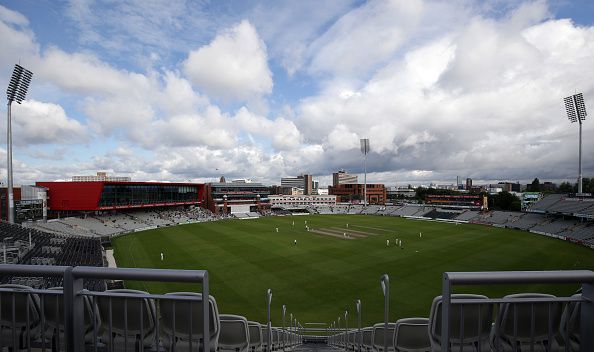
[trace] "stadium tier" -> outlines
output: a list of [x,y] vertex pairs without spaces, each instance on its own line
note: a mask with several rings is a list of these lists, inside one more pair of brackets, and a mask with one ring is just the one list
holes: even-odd
[[[348,312],[344,312],[344,320],[322,323],[301,322],[286,315],[283,304],[282,326],[269,319],[263,324],[235,314],[221,314],[215,297],[209,294],[209,276],[205,270],[105,269],[80,266],[76,267],[45,267],[44,276],[56,278],[63,277],[73,285],[34,290],[31,286],[20,284],[1,284],[0,292],[2,332],[0,343],[11,350],[44,350],[78,352],[93,350],[106,351],[226,351],[230,352],[319,351],[325,349],[318,344],[327,344],[330,351],[459,351],[590,351],[594,344],[594,337],[588,324],[594,319],[594,308],[591,295],[594,287],[594,271],[495,272],[470,273],[460,272],[444,273],[443,294],[434,298],[426,317],[402,318],[392,322],[389,317],[389,304],[384,306],[384,320],[369,326],[362,326],[354,313],[349,326]],[[508,294],[499,299],[477,294],[452,294],[454,285],[487,284],[494,283],[544,282],[582,285],[582,292],[562,297],[541,293]],[[151,294],[145,291],[122,289],[99,291],[95,289],[80,290],[88,279],[125,277],[131,280],[191,282],[203,284],[199,292],[173,292],[162,294]],[[4,276],[19,273],[27,277],[38,274],[40,270],[34,266],[2,264],[0,272]],[[262,309],[272,309],[272,294],[269,289],[266,304]]]

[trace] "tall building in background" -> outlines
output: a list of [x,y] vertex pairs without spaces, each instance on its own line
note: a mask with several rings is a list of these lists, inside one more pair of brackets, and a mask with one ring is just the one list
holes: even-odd
[[472,188],[472,180],[471,178],[467,178],[466,181],[466,188],[464,189],[468,190],[471,190]]
[[292,188],[297,188],[303,190],[303,195],[309,195],[313,194],[313,186],[312,175],[307,174],[303,174],[296,177],[289,177],[281,178],[281,187]]
[[339,185],[344,184],[357,184],[358,182],[358,176],[356,175],[352,175],[347,173],[343,170],[341,170],[333,174],[333,186],[336,187]]

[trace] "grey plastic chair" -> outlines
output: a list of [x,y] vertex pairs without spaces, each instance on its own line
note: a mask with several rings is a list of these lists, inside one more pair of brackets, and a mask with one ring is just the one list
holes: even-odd
[[255,352],[259,352],[261,351],[263,338],[262,333],[262,328],[260,324],[258,322],[248,321],[248,328],[250,339],[250,343],[249,348],[250,346],[250,351]]
[[[498,351],[502,352],[531,350],[536,352],[555,351],[559,350],[559,345],[556,339],[560,322],[560,303],[554,302],[549,303],[501,303],[499,313],[494,328],[492,342],[492,347]],[[552,295],[537,293],[523,293],[504,296],[505,299],[548,298],[556,298]]]
[[[570,352],[576,352],[580,351],[580,329],[581,323],[580,314],[581,302],[571,302],[566,305],[562,315],[559,332],[566,346],[567,344]],[[581,298],[581,294],[576,294],[571,297],[574,298]]]
[[396,321],[394,335],[394,344],[396,352],[427,352],[431,351],[431,345],[428,326],[429,322],[429,318],[404,318]]
[[[166,295],[187,296],[191,296],[196,297],[200,301],[175,301],[168,299],[163,299],[159,300],[160,313],[161,317],[160,322],[161,331],[164,345],[169,351],[173,350],[175,343],[175,351],[202,351],[201,347],[203,335],[203,323],[202,294],[191,292],[174,292]],[[209,329],[210,333],[208,350],[212,352],[217,350],[219,336],[221,329],[218,309],[216,301],[213,296],[209,296]]]
[[219,316],[220,320],[220,331],[217,351],[246,352],[248,352],[250,344],[250,337],[248,329],[248,323],[246,318],[242,316],[223,314]]
[[[1,284],[0,288],[5,289],[9,289],[15,292],[0,292],[0,318],[1,342],[3,347],[8,347],[14,349],[23,349],[30,345],[30,342],[39,338],[40,328],[40,319],[39,298],[37,294],[27,292],[33,289],[28,286],[12,284]],[[13,308],[15,314],[13,315]]]
[[364,327],[366,328],[362,328],[362,349],[367,352],[369,352],[373,351],[373,334],[374,330],[373,327]]
[[[65,325],[63,300],[64,298],[63,293],[59,295],[48,294],[40,297],[40,306],[42,306],[44,322],[44,327],[43,338],[51,340],[53,350],[65,350],[65,340],[64,335]],[[85,325],[84,332],[84,340],[86,344],[92,344],[98,342],[93,340],[95,334],[98,338],[100,334],[101,324],[97,307],[92,307],[92,299],[88,296],[83,296],[84,312],[84,321]],[[55,287],[47,289],[53,291],[63,291],[63,287]],[[93,331],[94,327],[96,331],[94,335]]]
[[99,296],[96,301],[101,321],[103,322],[101,338],[103,343],[117,351],[125,350],[128,351],[142,351],[145,347],[149,347],[154,344],[154,340],[156,316],[156,311],[154,303],[152,299],[144,298],[134,298],[135,295],[149,294],[147,292],[127,289],[106,290],[105,293],[126,294],[131,297],[119,297]]
[[384,340],[386,337],[388,341],[387,345],[388,351],[386,352],[394,351],[394,342],[393,337],[394,333],[395,325],[394,323],[388,323],[388,329],[389,330],[385,331],[385,323],[376,323],[373,328],[373,338],[372,343],[374,351],[383,352],[384,350]]
[[267,325],[263,324],[261,325],[262,337],[262,345],[261,347],[263,352],[269,352],[270,350],[269,346],[268,345],[268,339],[269,333]]
[[[485,304],[461,304],[451,305],[450,316],[450,346],[453,351],[460,351],[460,346],[462,351],[469,351],[473,352],[479,350],[479,343],[481,351],[489,351],[489,341],[492,323],[493,309],[492,304],[486,302]],[[432,351],[441,351],[442,298],[442,296],[436,296],[432,303],[429,320],[429,332]],[[458,299],[486,300],[489,298],[482,295],[468,294],[452,294],[451,299]]]

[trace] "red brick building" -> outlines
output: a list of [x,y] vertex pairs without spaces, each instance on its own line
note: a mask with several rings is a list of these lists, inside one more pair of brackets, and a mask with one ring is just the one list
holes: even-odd
[[[330,195],[337,195],[337,202],[349,202],[355,200],[363,200],[364,192],[364,184],[341,184],[334,186],[330,186],[328,189]],[[385,204],[386,198],[386,187],[382,184],[367,184],[367,204]]]

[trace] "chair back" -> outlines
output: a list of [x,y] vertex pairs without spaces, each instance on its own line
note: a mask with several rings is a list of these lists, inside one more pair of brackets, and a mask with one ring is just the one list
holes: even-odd
[[224,351],[232,351],[243,352],[247,351],[250,343],[247,318],[235,315],[220,315],[220,331],[218,343],[218,349]]
[[429,335],[429,328],[428,330],[429,319],[425,318],[407,318],[403,319],[399,319],[395,324],[394,339],[394,344],[396,351],[403,352],[412,352],[431,351],[431,345]]
[[249,334],[250,348],[253,350],[259,350],[262,344],[262,338],[263,340],[262,332],[262,328],[260,324],[256,322],[250,321],[248,321],[248,328]]

